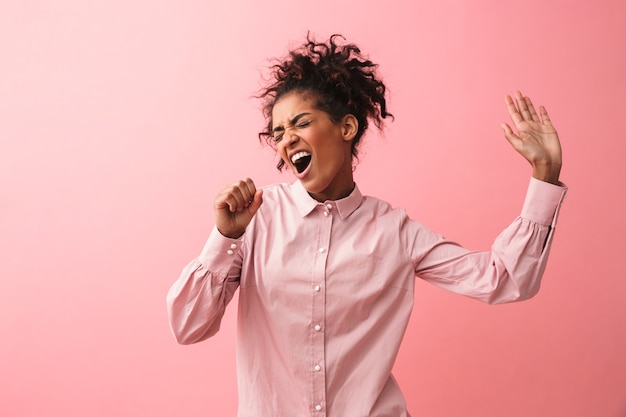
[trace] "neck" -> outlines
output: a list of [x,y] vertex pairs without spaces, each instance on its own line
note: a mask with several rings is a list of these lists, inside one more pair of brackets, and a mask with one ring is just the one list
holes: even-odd
[[346,197],[350,195],[355,188],[355,184],[352,173],[351,166],[349,172],[343,176],[341,182],[333,184],[326,189],[320,192],[316,193],[312,192],[308,192],[310,196],[314,199],[319,202],[330,201],[335,201]]

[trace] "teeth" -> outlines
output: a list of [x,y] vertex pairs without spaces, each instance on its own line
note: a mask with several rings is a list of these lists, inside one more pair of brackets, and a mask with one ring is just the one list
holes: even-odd
[[291,157],[291,161],[295,164],[299,159],[307,156],[311,156],[311,153],[304,151],[302,151],[295,154]]

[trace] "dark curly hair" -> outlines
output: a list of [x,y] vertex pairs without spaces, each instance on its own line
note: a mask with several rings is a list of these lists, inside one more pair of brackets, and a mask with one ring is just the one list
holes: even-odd
[[[357,147],[368,126],[368,119],[372,120],[378,129],[382,129],[384,118],[394,116],[388,112],[385,96],[386,88],[376,73],[377,65],[362,55],[360,49],[354,44],[337,43],[338,38],[346,39],[337,34],[331,36],[327,43],[318,43],[308,33],[305,44],[289,52],[288,56],[271,67],[270,84],[262,90],[257,97],[263,100],[262,110],[267,122],[266,129],[259,133],[259,139],[273,146],[273,128],[272,111],[275,103],[283,96],[292,92],[303,92],[312,93],[316,101],[316,107],[327,113],[332,121],[338,123],[346,114],[352,114],[358,121],[358,131],[352,142],[352,155],[357,158]],[[285,162],[281,159],[277,166],[279,170],[283,169]]]

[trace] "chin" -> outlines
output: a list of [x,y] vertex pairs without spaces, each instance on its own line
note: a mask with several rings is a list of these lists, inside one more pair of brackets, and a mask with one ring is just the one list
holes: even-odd
[[327,190],[328,186],[328,184],[319,184],[319,182],[302,180],[301,181],[304,187],[309,193],[313,193],[318,194],[323,193]]

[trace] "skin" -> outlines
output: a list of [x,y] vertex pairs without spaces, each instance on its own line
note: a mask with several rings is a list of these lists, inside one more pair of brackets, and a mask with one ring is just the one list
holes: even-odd
[[545,108],[540,105],[540,115],[538,115],[529,97],[524,97],[518,90],[515,94],[515,100],[510,96],[506,96],[505,101],[509,114],[518,134],[514,133],[511,127],[507,123],[502,124],[506,138],[513,147],[517,151],[530,163],[533,169],[533,177],[539,180],[555,184],[559,182],[560,171],[562,166],[562,151],[557,133],[550,120]]
[[[345,115],[342,120],[336,123],[332,121],[327,113],[316,108],[314,95],[303,93],[291,93],[281,98],[275,103],[272,114],[274,137],[278,154],[292,170],[312,197],[318,201],[335,200],[348,196],[354,187],[352,168],[351,144],[357,132],[358,123],[354,115]],[[291,161],[291,156],[298,151],[310,152],[312,156],[310,166],[304,176],[298,173]]]
[[[353,115],[346,115],[337,123],[333,122],[327,113],[316,108],[314,96],[308,93],[299,92],[285,95],[275,103],[272,116],[277,152],[297,177],[297,171],[289,158],[296,151],[306,151],[312,154],[310,168],[298,178],[311,196],[318,201],[335,200],[348,196],[354,187],[352,166],[351,143],[357,133],[358,123]],[[557,185],[562,164],[562,151],[557,133],[550,120],[546,110],[542,105],[537,113],[530,99],[517,91],[513,97],[506,95],[505,102],[515,130],[508,124],[502,123],[505,137],[517,152],[531,164],[533,178]],[[214,204],[216,226],[222,235],[232,238],[240,237],[263,202],[262,190],[257,190],[253,180],[247,178],[222,189],[217,195]]]

